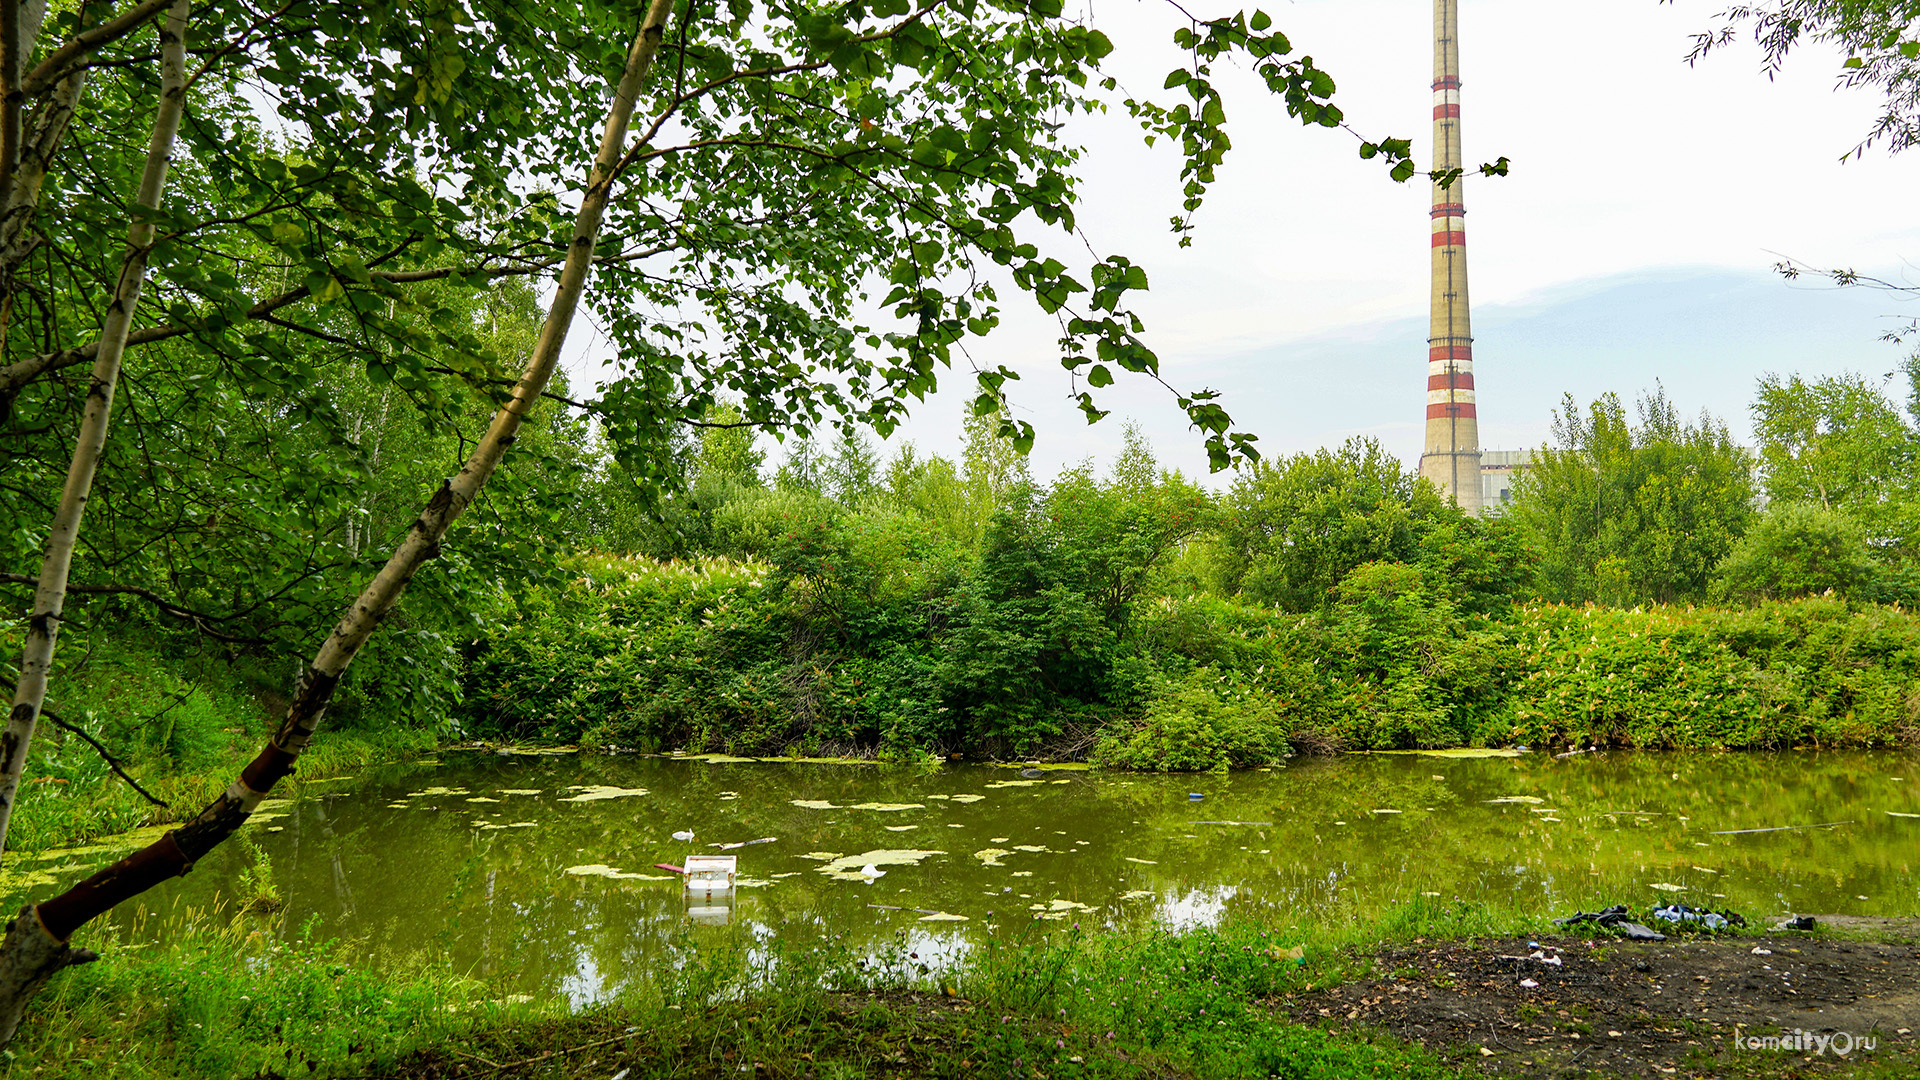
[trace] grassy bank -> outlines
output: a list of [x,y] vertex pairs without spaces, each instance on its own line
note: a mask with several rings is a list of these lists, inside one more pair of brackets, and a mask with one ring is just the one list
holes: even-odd
[[[9,851],[30,851],[70,845],[137,828],[176,821],[197,812],[229,784],[270,733],[285,702],[282,674],[205,649],[183,648],[177,640],[135,633],[97,633],[62,638],[58,673],[47,705],[55,715],[88,731],[122,762],[124,769],[167,806],[154,806],[113,773],[96,748],[50,721],[40,724],[6,841]],[[329,778],[434,749],[436,728],[395,724],[386,728],[322,729],[281,795],[297,789],[298,782]],[[18,656],[18,627],[0,635],[0,655]]]
[[734,935],[688,932],[684,963],[613,1004],[570,1016],[554,1002],[499,1003],[485,986],[419,958],[388,958],[380,971],[351,967],[323,942],[275,943],[267,924],[222,912],[176,911],[130,933],[139,938],[160,930],[162,943],[130,949],[105,941],[105,961],[67,972],[43,994],[0,1067],[0,1077],[92,1077],[104,1066],[131,1080],[215,1076],[609,1076],[626,1067],[636,1076],[735,1076],[745,1073],[780,1077],[960,1076],[1448,1077],[1456,1074],[1426,1052],[1388,1038],[1320,1030],[1278,1020],[1270,1003],[1277,995],[1349,976],[1356,962],[1342,946],[1376,936],[1490,930],[1507,922],[1479,911],[1411,908],[1386,924],[1310,939],[1307,929],[1239,925],[1178,935],[1144,929],[1098,930],[1035,920],[992,928],[991,937],[958,971],[929,973],[903,948],[876,958],[831,949],[785,951]]
[[[1383,943],[1430,945],[1547,932],[1553,928],[1469,904],[1419,901],[1366,924],[1306,928],[1231,921],[1222,927],[1175,934],[1146,926],[1097,928],[1038,921],[989,927],[987,939],[954,970],[928,972],[904,946],[877,957],[831,948],[799,950],[724,932],[687,930],[682,960],[618,1001],[572,1015],[554,1001],[501,1002],[488,987],[422,958],[386,957],[378,970],[353,967],[325,942],[280,943],[271,925],[215,911],[176,911],[130,931],[143,940],[159,930],[161,943],[131,949],[106,941],[107,960],[65,973],[44,993],[0,1065],[0,1078],[89,1078],[104,1068],[130,1080],[218,1076],[517,1077],[779,1077],[953,1077],[1406,1078],[1437,1080],[1483,1073],[1486,1058],[1473,1043],[1424,1048],[1338,1016],[1304,1023],[1293,1018],[1341,988],[1419,979],[1411,968],[1385,969],[1376,957]],[[1774,1076],[1782,1061],[1684,1049],[1697,1060],[1686,1076]],[[1878,1058],[1847,1061],[1847,1076],[1904,1076],[1912,1055],[1891,1045]],[[1554,1076],[1545,1058],[1521,1063],[1516,1053],[1501,1071]],[[1594,1032],[1577,1005],[1564,1030]],[[1487,955],[1518,943],[1509,939],[1467,952]],[[1717,951],[1746,957],[1744,940]],[[1439,988],[1453,985],[1439,971],[1426,973]]]

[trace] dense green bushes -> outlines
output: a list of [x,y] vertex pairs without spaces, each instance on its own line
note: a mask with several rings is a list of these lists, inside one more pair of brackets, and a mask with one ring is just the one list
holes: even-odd
[[1369,563],[1346,576],[1329,611],[1297,616],[1199,595],[1137,604],[1123,635],[1041,560],[1007,554],[1031,550],[1009,515],[973,574],[882,587],[833,529],[788,565],[716,559],[672,564],[602,556],[580,559],[581,576],[564,590],[530,597],[519,622],[495,639],[471,667],[467,724],[474,733],[576,739],[649,749],[693,747],[755,753],[1086,754],[1107,765],[1150,770],[1201,770],[1261,764],[1295,751],[1513,744],[1703,749],[1920,743],[1920,619],[1902,609],[1818,596],[1746,609],[1513,606],[1499,619],[1465,612],[1417,566]]

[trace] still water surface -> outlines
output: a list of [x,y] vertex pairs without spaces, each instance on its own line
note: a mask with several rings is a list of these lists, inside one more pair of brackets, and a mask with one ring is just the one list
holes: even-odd
[[[1920,758],[1899,754],[1601,755],[1470,759],[1366,754],[1296,761],[1271,770],[1194,778],[1052,770],[1032,779],[1006,768],[894,766],[471,752],[304,788],[300,798],[265,808],[242,835],[266,855],[286,904],[286,927],[350,941],[367,956],[432,950],[510,993],[561,995],[578,1004],[610,997],[685,946],[687,931],[801,941],[832,934],[874,946],[900,938],[930,958],[964,952],[989,923],[1041,916],[1065,921],[1206,924],[1233,912],[1300,926],[1363,917],[1423,895],[1551,914],[1672,899],[1769,918],[1800,911],[1904,916],[1920,910]],[[686,900],[678,876],[655,868],[715,844],[771,838],[736,850],[742,882],[731,903]],[[252,859],[246,843],[225,845],[189,876],[144,898],[151,908],[213,901]],[[38,861],[65,881],[100,862],[96,855]],[[1833,828],[1727,833],[1841,822]]]

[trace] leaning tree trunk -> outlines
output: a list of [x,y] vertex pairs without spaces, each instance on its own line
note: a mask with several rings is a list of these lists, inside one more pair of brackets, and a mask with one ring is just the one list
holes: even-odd
[[[154,227],[138,210],[154,211],[159,205],[185,101],[184,34],[189,2],[176,0],[161,29],[162,53],[161,95],[119,278],[103,327],[73,458],[52,524],[34,598],[18,683],[4,730],[0,732],[0,851],[46,689],[73,553],[92,480],[105,443],[115,385],[153,241]],[[7,948],[0,960],[0,1044],[10,1038],[24,1003],[55,970],[95,958],[87,950],[75,950],[42,932],[20,935],[20,948]],[[38,916],[16,921],[40,926]],[[13,946],[15,936],[10,925],[6,945]]]
[[184,105],[184,34],[188,0],[176,0],[162,27],[162,90],[116,289],[103,324],[72,461],[51,526],[31,612],[18,682],[4,731],[0,731],[0,851],[4,851],[6,833],[24,764],[44,699],[62,612],[71,561],[96,468],[105,444],[115,388],[134,313],[139,300],[155,229],[140,211],[154,211],[159,206]]
[[624,150],[628,125],[642,82],[661,44],[672,0],[651,0],[607,114],[601,143],[583,196],[557,290],[539,338],[511,398],[496,413],[486,433],[460,471],[431,498],[387,563],[350,607],[301,676],[283,722],[269,742],[226,791],[190,821],[60,895],[24,910],[9,926],[0,948],[0,1046],[10,1039],[32,993],[60,968],[94,958],[84,950],[73,950],[65,941],[77,928],[120,903],[182,873],[238,829],[279,779],[289,774],[313,734],[337,684],[354,655],[393,606],[418,567],[439,553],[439,542],[452,522],[477,496],[515,439],[517,430],[551,377],[587,278],[604,213]]

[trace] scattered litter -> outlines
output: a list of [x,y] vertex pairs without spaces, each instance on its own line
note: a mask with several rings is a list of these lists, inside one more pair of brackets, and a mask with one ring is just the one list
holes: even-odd
[[1544,804],[1545,800],[1538,797],[1522,795],[1510,795],[1487,800],[1488,804],[1526,804],[1539,805]]
[[1269,948],[1268,953],[1270,958],[1299,965],[1304,964],[1305,958],[1304,944],[1297,944],[1287,949],[1280,949],[1277,945]]
[[864,810],[882,812],[893,812],[924,808],[924,803],[889,803],[869,802],[854,805],[848,808],[858,810]]
[[1036,786],[1044,782],[1038,779],[1016,779],[1010,780],[989,782],[983,785],[986,789],[994,789]]
[[1751,951],[1751,955],[1762,956],[1772,955],[1772,950],[1767,949],[1756,945]]
[[898,825],[896,826],[884,826],[887,831],[901,832],[915,830],[921,826],[915,825]]
[[1143,865],[1158,865],[1157,861],[1153,860],[1149,860],[1133,857],[1123,857],[1125,861]]
[[[739,848],[775,842],[777,837],[764,837],[741,842],[721,843],[714,843],[709,845],[723,851],[735,850]],[[680,837],[676,833],[676,839]]]
[[497,803],[502,800],[485,796],[468,797],[465,801],[471,803]]
[[1120,895],[1119,899],[1123,901],[1127,901],[1150,898],[1155,894],[1150,890],[1130,890]]
[[1618,930],[1626,935],[1629,940],[1650,941],[1666,941],[1666,936],[1643,925],[1628,920],[1630,912],[1626,905],[1614,905],[1596,913],[1580,912],[1563,919],[1555,920],[1556,925],[1567,926],[1590,922],[1602,927]]
[[924,915],[917,921],[939,922],[962,921],[969,921],[969,917],[961,915],[940,911]]
[[843,807],[826,800],[790,800],[790,804],[801,808],[823,810],[843,809]]
[[1205,797],[1202,793],[1190,792],[1188,798],[1192,801],[1197,801],[1201,800]]
[[949,801],[963,803],[971,803],[983,800],[986,796],[977,794],[959,794],[951,796]]
[[1857,823],[1852,821],[1841,821],[1830,823],[1762,828],[1729,830],[1711,832],[1709,835],[1736,835],[1830,828],[1846,825],[1851,825]]
[[657,868],[670,871],[676,874],[685,874],[684,868],[676,864],[662,863],[652,864]]
[[1902,818],[1920,818],[1920,814],[1898,812],[1896,811],[1887,811],[1887,815]]
[[1535,979],[1527,978],[1520,981],[1518,985],[1523,988],[1536,988],[1540,985]]
[[1664,921],[1678,924],[1687,929],[1697,928],[1716,931],[1732,926],[1740,927],[1746,925],[1745,918],[1732,911],[1716,912],[1708,910],[1693,908],[1681,903],[1675,903],[1667,906],[1655,908],[1650,913],[1653,917]]
[[1649,887],[1664,892],[1674,892],[1687,891],[1685,886],[1670,883],[1660,882],[1649,883]]
[[1374,809],[1369,812],[1376,814],[1400,814],[1404,812],[1397,809]]
[[1004,856],[1011,854],[1010,850],[997,848],[986,848],[973,853],[973,857],[982,860],[983,866],[996,867],[1004,865],[1000,860]]
[[1771,928],[1776,931],[1812,931],[1816,925],[1816,920],[1814,916],[1792,916]]

